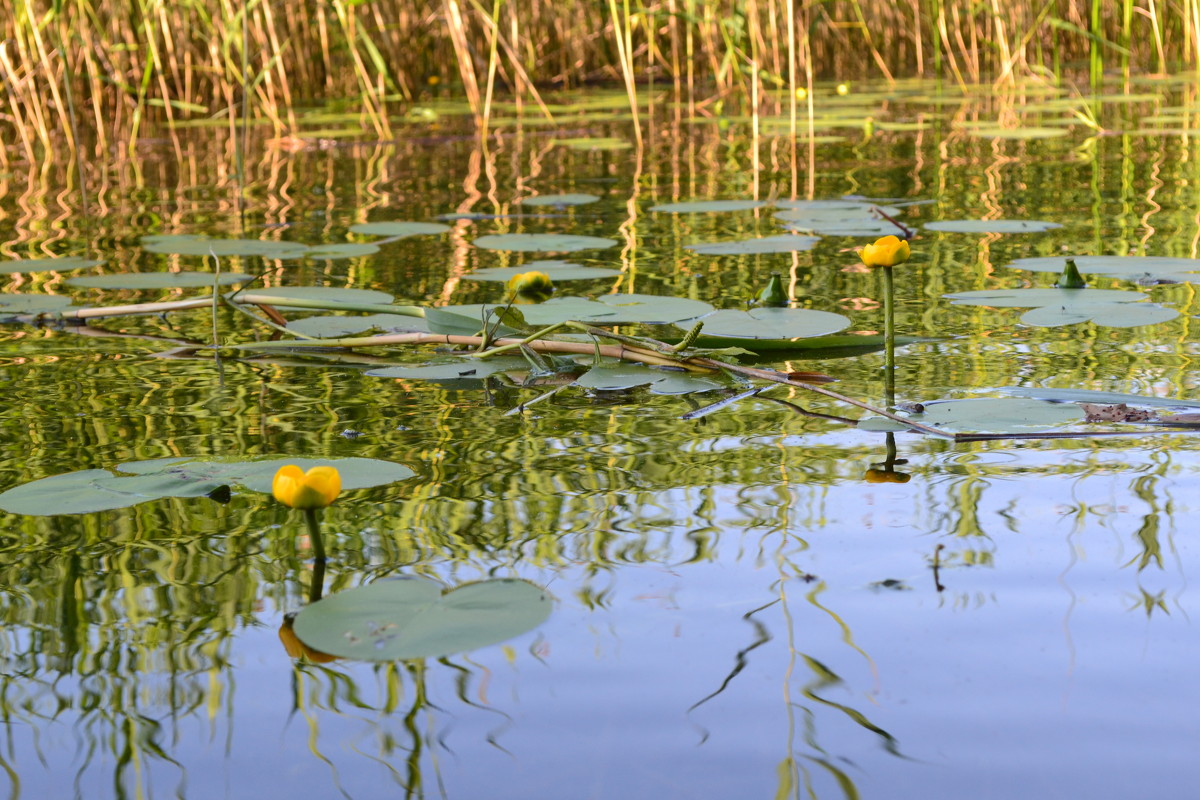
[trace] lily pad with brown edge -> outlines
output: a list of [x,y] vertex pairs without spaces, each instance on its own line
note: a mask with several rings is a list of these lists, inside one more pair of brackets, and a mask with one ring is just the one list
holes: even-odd
[[554,603],[546,590],[527,581],[509,578],[491,579],[449,588],[429,579],[404,577],[387,579],[337,593],[304,607],[294,619],[293,630],[300,640],[315,650],[339,657],[369,661],[389,661],[423,658],[438,658],[499,643],[535,629],[549,617]]
[[113,470],[91,469],[48,477],[13,487],[0,494],[0,510],[34,516],[87,513],[130,507],[141,503],[170,497],[190,498],[213,495],[236,485],[257,492],[270,493],[272,480],[279,468],[287,464],[294,464],[304,469],[319,465],[335,466],[341,475],[343,491],[379,486],[412,477],[415,473],[403,464],[367,458],[343,458],[321,459],[273,456],[250,460],[205,460],[180,457],[121,463]]

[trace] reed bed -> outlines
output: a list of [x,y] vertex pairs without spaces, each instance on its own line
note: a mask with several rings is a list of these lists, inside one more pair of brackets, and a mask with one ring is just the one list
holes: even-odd
[[1200,0],[1049,0],[1040,4],[997,0],[513,0],[196,0],[185,4],[158,0],[18,0],[0,4],[1,159],[22,153],[29,160],[64,145],[72,151],[80,135],[102,146],[130,145],[146,132],[145,126],[205,120],[263,119],[282,132],[296,129],[296,109],[335,99],[360,112],[382,138],[390,133],[389,117],[436,94],[465,98],[482,121],[500,93],[541,104],[543,94],[605,81],[625,87],[634,106],[647,85],[666,87],[693,103],[728,97],[784,98],[820,79],[938,77],[960,85],[1033,79],[1056,81],[1078,69],[1097,83],[1107,70],[1164,73],[1195,69],[1200,41]]

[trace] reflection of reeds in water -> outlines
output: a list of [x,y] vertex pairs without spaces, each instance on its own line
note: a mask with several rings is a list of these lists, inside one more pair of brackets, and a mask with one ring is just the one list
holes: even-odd
[[1072,64],[1088,70],[1095,81],[1107,67],[1160,72],[1193,66],[1200,46],[1200,20],[1194,2],[1061,0],[1046,4],[959,0],[736,0],[728,5],[696,0],[535,3],[530,0],[378,0],[372,3],[248,4],[225,0],[168,5],[139,0],[131,9],[108,0],[69,0],[40,11],[36,4],[20,1],[0,9],[0,68],[6,100],[0,126],[18,151],[33,161],[36,146],[71,145],[78,129],[95,130],[100,145],[137,140],[149,119],[170,124],[198,118],[236,119],[243,98],[278,130],[296,129],[295,106],[309,98],[344,99],[362,114],[363,126],[384,138],[390,134],[388,102],[399,101],[398,111],[439,91],[466,98],[477,116],[484,117],[497,87],[541,101],[538,88],[570,89],[598,81],[621,82],[633,100],[657,75],[689,104],[750,89],[798,89],[798,74],[841,79],[945,76],[961,83],[1032,76],[1057,78]]

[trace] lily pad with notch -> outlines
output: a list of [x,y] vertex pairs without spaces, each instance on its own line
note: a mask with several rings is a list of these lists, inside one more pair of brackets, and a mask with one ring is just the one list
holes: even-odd
[[190,498],[212,495],[233,486],[241,486],[251,491],[269,493],[274,475],[285,464],[295,464],[303,469],[318,465],[335,466],[341,475],[343,490],[349,490],[379,486],[412,477],[415,473],[403,464],[367,458],[316,459],[285,457],[267,457],[252,460],[224,461],[175,457],[119,464],[114,470],[91,469],[43,478],[11,488],[0,494],[0,509],[13,513],[37,516],[86,513],[130,507],[140,503],[169,497]]
[[313,649],[336,656],[369,661],[388,661],[422,658],[438,658],[495,644],[533,630],[550,616],[553,601],[544,589],[521,579],[492,579],[449,588],[429,579],[404,577],[381,580],[365,586],[340,592],[304,607],[294,619],[293,630],[300,640]]

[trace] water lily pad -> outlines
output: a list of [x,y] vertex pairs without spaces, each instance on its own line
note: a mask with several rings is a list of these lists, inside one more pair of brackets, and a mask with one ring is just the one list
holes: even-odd
[[118,290],[144,290],[211,287],[215,284],[228,285],[253,280],[253,276],[231,272],[212,273],[208,272],[180,271],[175,272],[141,273],[126,273],[80,277],[67,279],[66,283],[78,287]]
[[1054,256],[1017,259],[1007,265],[1012,268],[1036,272],[1062,273],[1067,258],[1072,258],[1080,272],[1084,274],[1102,275],[1132,279],[1188,280],[1187,273],[1200,272],[1200,259],[1146,256]]
[[441,584],[421,577],[384,580],[329,596],[300,610],[292,628],[301,641],[315,650],[339,657],[373,661],[444,657],[501,642],[536,628],[548,618],[553,603],[543,588],[519,579],[493,579],[446,589]]
[[928,231],[967,233],[1035,233],[1061,228],[1062,224],[1046,221],[998,219],[994,220],[944,220],[926,223],[924,227]]
[[783,222],[788,230],[807,231],[815,234],[831,236],[873,236],[895,235],[900,232],[896,226],[881,215],[896,219],[903,213],[900,208],[857,201],[833,200],[829,201],[782,201],[777,204],[781,210],[773,216]]
[[462,277],[466,279],[506,282],[515,275],[531,271],[543,271],[555,282],[563,281],[596,279],[617,277],[621,274],[619,271],[605,268],[587,267],[562,261],[533,261],[521,266],[479,269]]
[[0,314],[9,313],[29,314],[46,313],[60,310],[71,305],[71,298],[59,295],[29,294],[11,293],[9,294],[0,294]]
[[521,307],[529,325],[544,326],[568,320],[608,325],[641,323],[648,324],[663,324],[696,318],[713,310],[710,304],[692,299],[638,294],[611,294],[599,296],[594,300],[579,298],[555,298],[537,305]]
[[616,245],[618,241],[600,237],[566,234],[535,234],[495,234],[480,236],[474,240],[473,245],[484,249],[511,252],[572,252],[593,249],[603,249]]
[[1146,299],[1147,295],[1139,292],[1116,290],[1040,288],[1019,288],[1013,289],[979,290],[949,293],[942,296],[952,300],[954,305],[986,306],[991,307],[1034,307],[1071,305],[1081,303],[1129,303]]
[[594,390],[605,391],[626,390],[647,385],[652,394],[673,395],[709,391],[724,388],[723,384],[711,379],[682,372],[666,371],[639,364],[617,362],[593,367],[577,379],[573,385]]
[[706,213],[729,212],[751,210],[767,206],[765,202],[753,200],[711,200],[707,201],[696,201],[662,204],[651,207],[651,211],[671,213]]
[[562,194],[540,195],[522,198],[520,204],[526,206],[541,207],[545,206],[554,207],[560,207],[590,204],[599,200],[598,196],[582,193],[568,193]]
[[613,137],[578,137],[552,140],[554,145],[563,146],[575,150],[623,150],[632,148],[632,144],[626,140]]
[[1103,404],[1115,404],[1124,403],[1133,406],[1174,408],[1200,408],[1200,401],[1189,400],[1178,398],[1163,398],[1124,393],[1079,389],[1063,389],[1036,387],[1003,387],[999,390],[1014,396],[1021,396],[1061,402],[1079,402]]
[[352,336],[370,331],[378,331],[384,333],[417,332],[428,332],[428,326],[425,320],[417,317],[381,313],[359,316],[334,315],[307,317],[290,321],[287,326],[289,330],[308,336],[320,338],[336,338]]
[[973,136],[984,138],[1020,140],[1026,140],[1056,138],[1068,135],[1069,131],[1062,127],[1028,126],[1023,125],[1019,127],[986,126],[969,129],[968,133]]
[[320,301],[329,303],[382,304],[391,303],[394,298],[390,294],[375,290],[339,287],[301,287],[289,286],[250,290],[238,294],[236,298],[239,302],[254,303],[256,297],[270,297]]
[[367,235],[375,235],[387,237],[407,237],[419,235],[432,235],[444,233],[452,229],[448,225],[436,223],[407,221],[382,221],[355,224],[348,229],[352,232]]
[[355,243],[342,243],[338,244],[317,245],[311,247],[305,252],[305,257],[312,260],[333,260],[373,255],[379,252],[379,247],[373,244]]
[[296,259],[304,257],[308,250],[307,245],[291,242],[257,239],[225,239],[186,234],[182,235],[152,235],[143,237],[141,241],[145,250],[152,253],[207,257],[213,255],[218,257],[255,256],[273,260]]
[[0,261],[0,274],[21,274],[45,271],[66,271],[93,267],[105,263],[104,261],[75,256],[76,257],[63,257],[24,259],[17,259]]
[[1143,293],[1114,290],[1046,288],[1041,289],[984,290],[947,294],[955,305],[979,305],[993,307],[1034,307],[1020,318],[1024,324],[1040,327],[1052,327],[1089,322],[1110,327],[1136,327],[1164,322],[1179,316],[1179,311],[1154,304],[1137,302],[1147,299]]
[[961,400],[925,402],[923,414],[912,416],[922,422],[950,431],[966,432],[1015,433],[1042,430],[1083,420],[1086,414],[1076,405],[1024,398],[974,398]]
[[838,332],[849,326],[852,320],[840,314],[807,309],[781,308],[756,308],[748,311],[732,310],[720,310],[702,318],[704,325],[701,333],[708,336],[732,339],[754,339],[783,340],[821,336]]
[[778,235],[735,241],[686,245],[684,249],[706,255],[731,255],[781,253],[811,250],[820,241],[820,237],[791,234]]
[[368,458],[317,459],[284,457],[274,457],[245,461],[227,461],[197,460],[184,457],[125,463],[117,466],[117,474],[103,469],[87,470],[49,477],[14,487],[0,494],[0,509],[14,513],[38,516],[87,513],[129,507],[143,502],[170,497],[200,497],[230,486],[241,486],[252,491],[270,493],[273,476],[280,467],[290,463],[305,469],[321,464],[335,466],[341,474],[343,490],[348,490],[378,486],[412,477],[415,473],[405,465]]
[[364,374],[375,377],[444,382],[449,381],[479,381],[495,373],[517,370],[527,370],[530,364],[522,357],[494,357],[485,359],[459,358],[452,361],[413,366],[400,366],[386,367],[369,370]]

